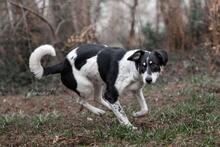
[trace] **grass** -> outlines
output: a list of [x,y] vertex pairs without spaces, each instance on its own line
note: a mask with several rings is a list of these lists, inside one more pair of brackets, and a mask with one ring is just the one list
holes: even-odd
[[59,117],[59,113],[58,115],[57,111],[53,111],[52,113],[39,114],[34,117],[33,117],[32,121],[34,126],[37,128],[38,128],[43,125],[45,125],[52,121],[56,121]]
[[[18,145],[43,146],[52,144],[57,146],[70,145],[87,146],[96,145],[109,147],[118,146],[131,146],[129,145],[138,146],[148,145],[153,146],[167,146],[171,145],[180,146],[199,146],[210,147],[219,146],[220,142],[220,99],[218,98],[219,94],[206,86],[215,84],[213,79],[210,77],[201,75],[197,75],[176,83],[176,84],[180,83],[186,86],[174,89],[176,90],[171,89],[172,93],[170,94],[166,94],[171,91],[164,90],[164,95],[172,95],[173,98],[180,98],[180,100],[158,106],[153,100],[149,100],[150,112],[146,117],[135,119],[129,116],[132,123],[136,125],[139,128],[136,132],[130,129],[119,125],[113,114],[109,112],[101,117],[95,117],[87,112],[83,113],[82,112],[73,118],[71,116],[67,117],[61,114],[57,111],[37,114],[32,116],[24,115],[20,113],[0,114],[0,140],[3,135],[9,140],[3,145],[12,145],[7,143],[11,141],[9,136],[12,136],[17,133],[17,136],[22,136]],[[161,85],[152,86],[144,91],[154,93],[159,89],[164,88],[167,84],[159,84]],[[129,115],[134,109],[139,108],[133,104],[128,106],[127,111]],[[92,117],[93,121],[88,121],[86,117]]]
[[[122,127],[118,127],[114,126],[108,129],[103,132],[103,130],[97,130],[95,133],[97,138],[103,140],[108,140],[108,138],[112,138],[117,139],[126,140],[131,143],[135,144],[140,143],[145,143],[154,141],[155,142],[160,142],[163,144],[169,144],[177,142],[181,137],[185,138],[189,138],[189,142],[191,137],[196,136],[201,132],[205,134],[204,136],[199,136],[199,139],[194,143],[198,145],[205,146],[214,146],[217,138],[214,134],[216,133],[215,131],[220,129],[219,122],[220,124],[220,116],[211,113],[216,110],[218,105],[217,98],[211,93],[206,99],[206,95],[195,95],[188,99],[174,106],[167,106],[159,110],[157,110],[149,116],[150,121],[151,121],[156,125],[151,128],[146,127],[140,132],[136,132],[126,128]],[[185,139],[185,144],[187,141]]]

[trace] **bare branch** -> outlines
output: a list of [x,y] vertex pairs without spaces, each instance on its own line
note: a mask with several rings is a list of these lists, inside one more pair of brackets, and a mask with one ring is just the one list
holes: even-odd
[[12,30],[14,28],[14,24],[13,26],[14,23],[14,20],[12,10],[10,5],[8,1],[7,4],[8,11],[9,17],[9,18]]
[[43,17],[37,13],[30,9],[20,4],[15,3],[10,1],[9,3],[15,6],[15,7],[22,8],[22,9],[31,13],[39,18],[41,18],[39,19],[46,23],[49,27],[55,40],[57,39],[57,36],[54,30],[54,29],[50,23]]
[[[125,0],[120,1],[125,4],[125,5],[131,9],[132,9],[133,5],[129,3]],[[135,3],[137,2],[133,2]],[[136,4],[134,4],[134,5],[135,5]]]

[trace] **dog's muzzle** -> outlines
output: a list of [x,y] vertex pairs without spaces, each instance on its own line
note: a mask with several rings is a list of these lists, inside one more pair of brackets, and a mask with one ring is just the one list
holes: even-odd
[[146,80],[146,83],[151,84],[152,82],[152,78],[150,77],[148,77],[144,80]]

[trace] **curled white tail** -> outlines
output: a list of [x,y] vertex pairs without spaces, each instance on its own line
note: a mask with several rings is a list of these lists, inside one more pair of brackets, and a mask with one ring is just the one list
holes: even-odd
[[54,46],[48,45],[43,45],[39,47],[34,50],[31,55],[29,59],[29,65],[30,71],[34,74],[36,78],[41,79],[43,75],[44,70],[41,64],[41,62],[40,62],[42,57],[46,55],[56,56],[56,53],[54,48],[52,47]]

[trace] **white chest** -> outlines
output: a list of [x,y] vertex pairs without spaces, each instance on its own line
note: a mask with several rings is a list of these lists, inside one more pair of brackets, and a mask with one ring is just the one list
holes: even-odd
[[125,58],[119,62],[119,71],[116,82],[115,81],[115,86],[117,89],[120,95],[124,93],[124,91],[128,90],[131,91],[139,89],[142,87],[143,87],[144,84],[141,77],[140,76],[137,71],[134,63],[129,61]]

